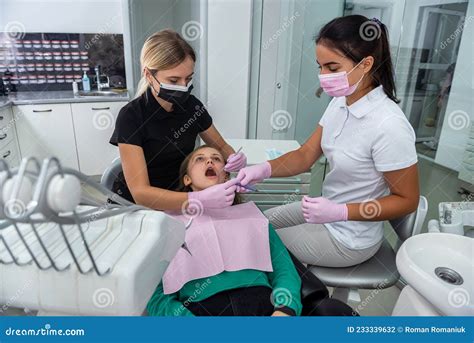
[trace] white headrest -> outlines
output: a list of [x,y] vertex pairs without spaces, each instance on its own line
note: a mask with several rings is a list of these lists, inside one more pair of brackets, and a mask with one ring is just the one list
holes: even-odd
[[32,200],[33,187],[32,183],[30,179],[26,177],[21,178],[19,190],[18,195],[13,199],[13,191],[15,184],[19,179],[19,175],[14,175],[13,177],[4,181],[2,192],[3,203],[5,212],[8,216],[13,218],[22,216],[26,210],[28,203]]
[[79,179],[72,175],[56,175],[50,181],[47,192],[47,201],[50,208],[57,213],[64,212],[71,212],[79,205],[81,197],[81,187]]

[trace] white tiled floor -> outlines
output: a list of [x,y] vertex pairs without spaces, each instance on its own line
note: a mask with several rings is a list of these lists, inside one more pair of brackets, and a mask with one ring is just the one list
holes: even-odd
[[[349,305],[357,312],[362,316],[390,316],[400,293],[400,289],[396,286],[393,286],[386,289],[380,290],[382,289],[369,290],[363,289],[359,290],[361,301],[357,303],[358,302],[349,302]],[[330,294],[332,294],[332,288],[329,288]]]

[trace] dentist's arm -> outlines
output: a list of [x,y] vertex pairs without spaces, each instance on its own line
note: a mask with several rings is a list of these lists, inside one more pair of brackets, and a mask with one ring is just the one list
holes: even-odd
[[297,175],[308,171],[311,167],[322,154],[321,141],[323,128],[319,125],[307,141],[298,149],[285,154],[278,158],[267,162],[269,162],[271,166],[271,177],[284,177]]
[[394,219],[413,212],[418,208],[420,193],[419,189],[418,166],[416,164],[407,168],[383,173],[384,178],[388,185],[390,190],[390,194],[384,197],[374,200],[362,203],[355,203],[347,204],[348,210],[348,220],[367,221],[378,221]]
[[119,144],[119,148],[123,171],[127,186],[131,193],[136,204],[142,205],[153,209],[162,210],[178,210],[187,201],[188,197],[187,193],[171,191],[151,186],[149,182],[148,171],[143,150],[140,146],[129,144]]
[[241,169],[237,177],[240,181],[241,185],[245,186],[249,184],[260,182],[264,179],[271,177],[284,177],[296,175],[308,171],[315,162],[322,154],[321,141],[323,128],[318,125],[318,127],[308,140],[298,149],[285,154],[276,159],[252,166]]
[[313,198],[305,196],[302,202],[302,210],[305,220],[310,223],[322,224],[340,221],[383,221],[397,218],[413,212],[417,209],[419,200],[419,191],[418,172],[417,163],[411,166],[400,170],[391,171],[383,173],[390,190],[390,194],[380,198],[360,203],[339,204],[323,197],[319,197]]

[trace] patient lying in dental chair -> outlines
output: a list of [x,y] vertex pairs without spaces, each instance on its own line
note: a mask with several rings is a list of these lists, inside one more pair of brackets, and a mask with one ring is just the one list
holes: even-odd
[[[202,209],[196,204],[189,204],[191,213],[172,214],[187,224],[191,216],[193,219],[186,233],[186,247],[190,250],[180,249],[171,262],[161,282],[157,287],[147,306],[148,315],[158,316],[278,316],[301,315],[302,308],[300,292],[301,280],[285,247],[267,220],[253,203],[240,204],[238,194],[233,206],[223,209]],[[183,160],[180,171],[180,191],[198,191],[228,180],[230,175],[224,171],[225,160],[217,149],[202,145]]]

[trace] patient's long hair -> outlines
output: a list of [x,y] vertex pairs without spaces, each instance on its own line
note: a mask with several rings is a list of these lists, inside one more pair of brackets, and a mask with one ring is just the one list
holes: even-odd
[[[176,190],[180,192],[193,192],[193,190],[190,185],[188,186],[187,187],[184,183],[184,178],[188,173],[188,169],[190,161],[193,155],[200,150],[204,148],[214,148],[208,145],[202,145],[197,148],[192,152],[186,156],[186,157],[181,164],[179,170],[179,184],[177,189]],[[233,204],[234,205],[242,203],[242,201],[241,197],[239,193],[236,193]],[[226,172],[228,178],[230,177],[230,173]],[[217,148],[216,151],[217,149],[222,156],[222,154]]]

